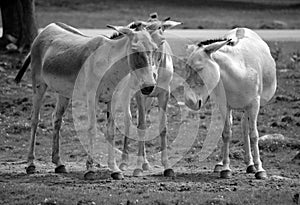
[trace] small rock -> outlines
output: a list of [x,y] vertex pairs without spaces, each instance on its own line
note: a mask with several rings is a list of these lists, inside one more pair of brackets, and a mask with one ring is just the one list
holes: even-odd
[[264,141],[268,140],[273,141],[275,140],[282,141],[286,138],[281,134],[266,134],[268,135],[261,136],[259,139],[259,141]]
[[278,150],[278,149],[282,149],[283,147],[287,146],[287,142],[288,143],[284,136],[280,134],[268,134],[259,138],[259,148],[263,150],[274,152]]
[[57,205],[57,201],[54,199],[49,199],[47,198],[42,202],[37,205]]
[[210,200],[208,200],[204,203],[207,205],[225,205],[229,204],[229,202],[223,198],[216,197],[218,198],[214,198]]
[[277,175],[273,175],[269,178],[272,180],[276,181],[281,180],[286,180],[284,181],[289,180],[293,180],[290,178]]
[[78,201],[77,205],[95,205],[97,204],[93,201],[89,200],[81,200],[79,201]]

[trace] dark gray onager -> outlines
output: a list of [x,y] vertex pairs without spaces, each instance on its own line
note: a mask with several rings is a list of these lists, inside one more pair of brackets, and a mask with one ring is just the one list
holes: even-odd
[[[93,145],[96,133],[96,127],[95,98],[107,104],[107,109],[108,117],[106,138],[108,142],[108,166],[112,171],[112,177],[115,179],[122,179],[123,175],[116,163],[114,152],[114,120],[111,114],[111,100],[115,87],[128,73],[132,72],[137,77],[136,85],[151,92],[156,83],[152,71],[153,53],[158,47],[147,30],[143,28],[137,31],[126,27],[122,27],[108,26],[123,35],[119,38],[111,39],[104,36],[90,37],[86,36],[74,28],[62,23],[52,23],[45,28],[36,38],[33,43],[30,54],[27,57],[23,66],[15,78],[16,82],[19,82],[30,64],[32,70],[33,104],[31,133],[31,137],[28,158],[28,166],[26,170],[28,174],[34,173],[36,168],[34,163],[35,155],[35,141],[40,109],[45,91],[49,88],[57,93],[57,102],[55,110],[53,114],[53,135],[52,162],[56,165],[55,172],[60,173],[66,172],[65,164],[60,160],[59,133],[62,121],[62,117],[69,103],[79,72],[84,72],[85,78],[85,84],[88,112],[88,120],[89,124],[88,128],[89,146],[88,151],[86,178],[94,177],[94,168],[92,156],[94,152]],[[104,82],[97,84],[100,78]],[[105,73],[105,78],[102,78]]]

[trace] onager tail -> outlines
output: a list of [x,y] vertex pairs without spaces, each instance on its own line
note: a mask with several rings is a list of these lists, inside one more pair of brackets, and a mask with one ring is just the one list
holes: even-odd
[[21,80],[27,69],[31,61],[31,57],[30,52],[29,54],[26,58],[23,64],[21,69],[19,71],[16,77],[15,78],[15,82],[18,84]]

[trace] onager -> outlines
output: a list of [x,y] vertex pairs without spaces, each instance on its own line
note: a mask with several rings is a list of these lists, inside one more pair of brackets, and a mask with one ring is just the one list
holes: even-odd
[[[219,106],[225,123],[222,135],[223,142],[222,153],[222,159],[215,167],[215,172],[220,172],[221,178],[227,178],[231,176],[229,153],[229,145],[232,134],[232,109],[244,110],[244,115],[242,121],[242,132],[244,140],[245,160],[247,167],[247,173],[255,173],[256,179],[264,179],[268,176],[263,168],[260,158],[258,143],[259,137],[257,127],[257,117],[261,106],[265,105],[273,96],[275,92],[277,84],[276,79],[276,67],[275,62],[271,55],[269,47],[256,33],[249,29],[245,28],[238,28],[230,31],[225,35],[224,39],[210,40],[194,45],[189,46],[187,50],[189,54],[187,63],[189,67],[190,74],[187,81],[191,87],[195,92],[188,88],[185,91],[185,102],[188,107],[194,110],[199,110],[205,103],[208,99],[209,95],[213,94],[219,98],[223,92],[226,97],[226,106]],[[254,153],[252,158],[251,149],[251,145]]]
[[[57,101],[55,110],[53,114],[53,131],[52,162],[56,165],[55,172],[60,173],[66,172],[66,168],[60,157],[60,149],[59,134],[62,121],[62,117],[69,103],[79,72],[83,70],[85,78],[85,84],[88,112],[88,135],[89,141],[88,156],[86,164],[87,170],[85,174],[86,179],[94,176],[93,153],[93,144],[96,133],[96,122],[95,103],[99,101],[107,104],[107,127],[106,138],[109,144],[108,149],[109,156],[108,161],[108,166],[112,171],[111,178],[118,179],[122,179],[123,175],[121,171],[118,167],[114,155],[114,120],[111,114],[111,102],[113,93],[116,86],[128,73],[132,72],[136,76],[135,86],[140,86],[141,89],[148,92],[143,94],[150,94],[156,83],[152,71],[153,53],[158,47],[153,41],[149,32],[143,28],[138,31],[125,27],[108,26],[123,35],[119,38],[113,39],[104,36],[90,37],[86,36],[73,27],[60,23],[52,23],[45,28],[36,38],[33,43],[31,51],[15,79],[19,83],[30,63],[32,71],[33,103],[31,137],[28,156],[28,166],[25,171],[29,174],[35,172],[36,168],[34,163],[35,155],[35,145],[36,133],[43,96],[48,88],[57,93]],[[102,78],[105,73],[105,79]]]
[[[145,143],[146,121],[146,115],[150,107],[153,97],[157,97],[159,110],[159,130],[158,130],[161,140],[161,161],[164,168],[164,176],[174,176],[174,172],[169,163],[168,164],[167,145],[167,130],[166,125],[167,115],[166,117],[167,105],[170,94],[170,85],[173,75],[173,65],[170,47],[163,35],[165,30],[169,29],[181,24],[180,22],[172,21],[168,18],[162,21],[158,20],[156,13],[150,15],[148,22],[142,22],[150,33],[154,41],[158,44],[162,42],[155,53],[155,57],[153,71],[156,81],[156,85],[154,89],[151,93],[145,93],[147,90],[142,90],[135,93],[138,90],[134,81],[136,80],[134,75],[129,74],[120,85],[119,92],[120,97],[125,116],[124,118],[125,132],[122,154],[122,162],[119,166],[121,170],[126,170],[128,166],[129,155],[128,148],[128,138],[130,135],[129,131],[131,119],[130,102],[132,96],[134,95],[137,103],[138,119],[137,129],[138,135],[138,153],[136,167],[133,172],[133,176],[141,176],[144,169],[145,170],[149,170],[150,166],[146,156]],[[114,105],[115,108],[118,105]]]

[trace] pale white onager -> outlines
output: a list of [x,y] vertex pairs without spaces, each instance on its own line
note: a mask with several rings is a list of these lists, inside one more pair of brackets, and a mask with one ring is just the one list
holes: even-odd
[[[190,45],[187,49],[188,55],[189,75],[187,82],[195,92],[188,88],[185,91],[185,102],[188,107],[194,110],[199,110],[212,94],[218,98],[224,94],[226,98],[226,106],[219,106],[225,121],[224,129],[222,135],[223,142],[222,153],[222,160],[215,166],[215,171],[220,173],[221,178],[227,178],[231,176],[229,153],[229,145],[232,134],[232,109],[244,110],[244,115],[242,121],[242,132],[244,140],[245,160],[247,167],[247,173],[255,173],[255,177],[259,179],[263,179],[267,177],[266,171],[263,169],[260,157],[258,144],[259,136],[257,128],[257,118],[260,107],[266,104],[273,96],[277,86],[275,62],[271,55],[268,45],[252,30],[245,28],[237,28],[228,32],[223,39],[205,41],[196,45]],[[251,145],[254,153],[252,158],[251,149]],[[221,102],[224,98],[216,101]]]
[[[152,14],[151,19],[147,22],[142,22],[150,33],[154,41],[159,45],[160,42],[163,42],[155,53],[155,59],[153,68],[153,72],[155,76],[156,82],[155,88],[150,92],[144,88],[137,92],[136,81],[138,80],[135,75],[130,74],[120,83],[118,93],[116,96],[122,100],[113,100],[113,102],[120,102],[123,108],[125,116],[124,118],[125,132],[122,154],[122,161],[120,165],[120,170],[127,170],[129,158],[128,143],[128,138],[130,135],[130,124],[132,119],[131,115],[130,106],[131,97],[135,97],[137,105],[138,117],[137,131],[138,133],[138,150],[136,167],[133,172],[133,176],[141,176],[144,169],[145,170],[149,170],[150,166],[146,156],[145,143],[146,121],[146,114],[150,107],[153,97],[157,97],[159,110],[159,130],[158,130],[161,140],[161,161],[164,168],[164,176],[174,176],[174,172],[169,163],[168,164],[167,145],[167,132],[166,123],[167,117],[166,113],[168,100],[170,95],[170,85],[173,75],[173,64],[172,60],[171,49],[169,45],[165,40],[163,35],[165,30],[181,24],[180,22],[172,21],[168,18],[162,21],[157,19],[157,14]],[[116,108],[119,105],[115,104]]]
[[31,137],[29,149],[27,173],[34,173],[36,168],[34,163],[35,155],[35,148],[36,132],[39,119],[39,113],[45,91],[49,88],[57,93],[57,101],[55,110],[53,114],[53,135],[52,162],[56,165],[55,172],[60,173],[66,172],[66,168],[60,157],[59,138],[59,133],[62,121],[62,117],[69,103],[74,87],[75,82],[79,72],[83,72],[85,77],[85,82],[84,87],[87,92],[86,97],[88,113],[88,135],[89,141],[88,156],[86,164],[87,170],[84,177],[89,178],[94,175],[93,166],[93,145],[96,133],[96,122],[95,103],[99,101],[107,104],[107,127],[106,138],[109,144],[108,149],[109,156],[108,161],[108,166],[112,171],[111,176],[115,179],[119,179],[123,178],[123,174],[117,165],[114,155],[114,120],[111,114],[111,101],[114,90],[118,83],[130,72],[134,73],[136,80],[136,85],[148,90],[152,90],[156,83],[152,71],[153,52],[158,48],[147,30],[143,28],[138,31],[125,27],[108,26],[122,34],[122,37],[111,39],[105,36],[89,37],[81,33],[76,29],[62,23],[52,23],[45,28],[36,38],[33,43],[31,50],[23,66],[14,80],[19,83],[30,63],[32,71],[33,103]]

